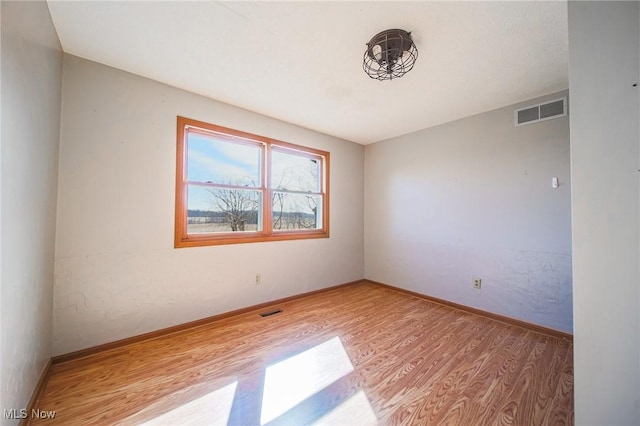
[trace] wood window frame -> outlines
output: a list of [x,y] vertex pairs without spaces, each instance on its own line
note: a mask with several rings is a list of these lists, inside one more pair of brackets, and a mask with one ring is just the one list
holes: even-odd
[[[176,182],[175,205],[175,224],[174,247],[178,248],[258,242],[325,238],[329,238],[329,193],[330,171],[330,152],[310,148],[200,121],[178,116],[177,124]],[[262,147],[261,163],[261,183],[256,189],[262,191],[262,230],[257,231],[229,232],[198,234],[189,234],[187,230],[188,200],[187,159],[186,150],[189,131],[209,133],[214,132],[233,139],[245,141]],[[322,197],[322,228],[307,230],[272,230],[273,194],[277,190],[271,187],[271,167],[270,163],[272,148],[293,152],[321,160],[320,193]]]

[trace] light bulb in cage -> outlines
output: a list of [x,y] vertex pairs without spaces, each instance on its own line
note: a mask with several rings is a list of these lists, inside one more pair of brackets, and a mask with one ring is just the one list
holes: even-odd
[[418,55],[417,49],[411,37],[410,32],[398,29],[390,29],[381,32],[374,36],[367,44],[367,48],[364,54],[363,64],[363,68],[369,77],[379,80],[388,80],[401,77],[413,68]]

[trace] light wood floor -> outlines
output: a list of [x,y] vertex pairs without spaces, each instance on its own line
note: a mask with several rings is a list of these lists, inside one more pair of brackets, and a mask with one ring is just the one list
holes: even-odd
[[54,420],[33,420],[31,424],[97,425],[102,424],[179,424],[297,425],[314,423],[356,425],[370,424],[487,425],[573,425],[573,349],[571,341],[540,334],[447,307],[365,282],[281,304],[282,313],[264,318],[253,312],[235,316],[185,331],[55,365],[38,408],[57,411]]

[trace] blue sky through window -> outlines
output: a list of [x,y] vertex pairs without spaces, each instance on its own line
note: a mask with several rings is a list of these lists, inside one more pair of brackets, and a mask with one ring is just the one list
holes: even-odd
[[188,139],[187,179],[191,181],[250,186],[261,186],[260,178],[261,150],[259,146],[232,142],[225,140],[220,140],[195,133],[190,133]]

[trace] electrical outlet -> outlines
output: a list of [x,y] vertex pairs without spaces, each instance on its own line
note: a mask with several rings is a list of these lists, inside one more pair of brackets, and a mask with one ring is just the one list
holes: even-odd
[[255,277],[254,284],[256,285],[260,285],[262,283],[261,274],[256,274]]
[[482,280],[479,278],[474,278],[473,283],[473,288],[477,289],[481,289]]

